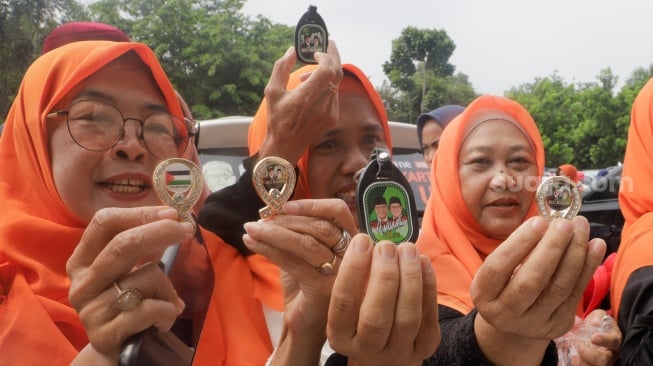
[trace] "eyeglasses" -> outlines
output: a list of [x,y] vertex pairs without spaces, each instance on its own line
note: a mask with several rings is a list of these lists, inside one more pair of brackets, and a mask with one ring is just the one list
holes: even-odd
[[106,151],[115,146],[125,136],[125,124],[128,120],[139,122],[141,126],[141,133],[139,137],[143,140],[144,146],[157,158],[161,159],[173,156],[180,156],[185,151],[189,144],[190,138],[196,134],[197,125],[187,119],[183,120],[165,112],[159,112],[148,115],[145,119],[127,118],[114,106],[105,102],[90,100],[81,100],[73,103],[68,110],[55,111],[48,114],[46,118],[52,118],[61,115],[67,115],[67,127],[71,137],[80,147],[92,151]]

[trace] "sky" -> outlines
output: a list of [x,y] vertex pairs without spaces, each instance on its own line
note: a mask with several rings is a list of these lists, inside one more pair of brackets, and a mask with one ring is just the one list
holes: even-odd
[[360,67],[378,88],[386,78],[381,66],[390,58],[392,41],[400,36],[402,30],[409,26],[425,29],[444,30],[457,46],[449,61],[456,67],[456,71],[466,74],[477,93],[502,95],[509,89],[556,73],[568,83],[594,82],[600,71],[609,67],[619,79],[619,88],[635,69],[653,64],[653,1],[649,0],[450,0],[308,0],[248,0],[242,10],[247,16],[263,15],[274,22],[294,26],[310,4],[315,6],[326,23],[330,38],[336,41],[343,62],[352,63]]

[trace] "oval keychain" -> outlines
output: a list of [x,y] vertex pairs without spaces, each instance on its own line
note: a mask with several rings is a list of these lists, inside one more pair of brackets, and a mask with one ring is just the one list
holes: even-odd
[[387,150],[376,148],[373,153],[368,164],[360,174],[357,186],[357,204],[360,229],[371,237],[375,243],[384,240],[389,240],[397,244],[408,241],[415,243],[419,232],[419,222],[413,193],[411,187],[401,171],[393,164],[390,154]]
[[536,195],[537,205],[540,215],[547,219],[547,221],[551,221],[556,218],[564,218],[570,220],[578,214],[582,203],[580,192],[577,186],[569,178],[561,176],[555,176],[544,179],[538,187]]
[[202,192],[204,181],[199,167],[192,162],[188,160],[180,158],[172,158],[164,160],[158,164],[153,173],[153,182],[154,188],[161,201],[165,204],[177,210],[180,221],[191,222],[197,231],[197,224],[191,212],[192,208],[197,202]]
[[284,159],[272,156],[261,159],[255,166],[253,170],[252,177],[254,187],[261,200],[267,205],[259,210],[259,214],[262,219],[278,214],[283,214],[282,206],[293,194],[296,182],[296,176],[294,168],[289,162]]
[[295,47],[298,60],[305,64],[316,64],[314,56],[314,52],[326,52],[328,41],[328,34],[326,26],[322,18],[317,12],[317,6],[310,5],[308,9],[299,20],[295,30]]

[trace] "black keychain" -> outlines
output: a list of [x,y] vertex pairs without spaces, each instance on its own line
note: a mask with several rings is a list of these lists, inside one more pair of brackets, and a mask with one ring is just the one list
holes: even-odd
[[307,12],[304,13],[298,22],[295,32],[295,47],[298,60],[305,64],[316,64],[314,57],[314,52],[326,52],[328,41],[328,35],[326,26],[322,18],[317,12],[317,6],[310,5]]
[[409,241],[415,243],[419,233],[419,225],[416,206],[413,193],[410,185],[402,173],[392,162],[390,153],[384,149],[376,148],[373,153],[368,164],[360,175],[357,186],[357,205],[361,232],[365,232],[376,242],[383,240],[389,240],[397,244]]

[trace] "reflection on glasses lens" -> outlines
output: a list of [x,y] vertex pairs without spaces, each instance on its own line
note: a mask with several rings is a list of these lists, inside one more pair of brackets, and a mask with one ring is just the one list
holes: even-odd
[[186,125],[183,121],[167,113],[157,113],[149,115],[143,121],[133,118],[125,118],[120,111],[110,104],[97,101],[79,101],[72,104],[68,113],[68,128],[73,140],[83,148],[94,151],[105,151],[116,145],[123,136],[125,123],[129,121],[139,122],[142,129],[142,138],[147,149],[158,158],[164,158],[181,155],[188,145],[188,135],[186,131],[182,134],[179,129]]

